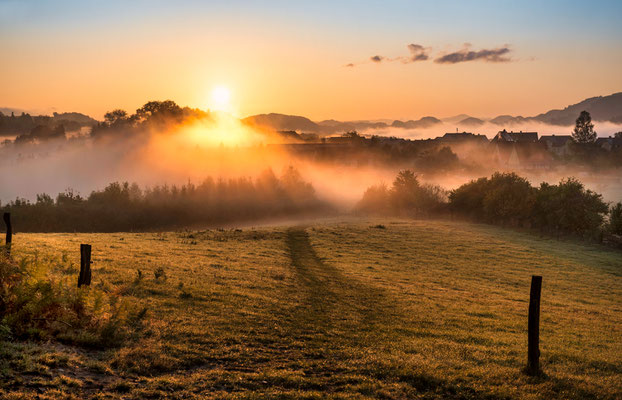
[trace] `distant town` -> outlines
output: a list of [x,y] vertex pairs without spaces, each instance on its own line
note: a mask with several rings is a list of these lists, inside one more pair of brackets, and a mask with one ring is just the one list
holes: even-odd
[[[484,157],[490,161],[489,165],[504,169],[543,170],[552,168],[556,163],[582,155],[586,150],[586,146],[580,146],[571,135],[545,135],[539,136],[538,132],[520,131],[509,131],[502,129],[490,140],[486,135],[469,132],[453,132],[431,139],[409,139],[394,137],[373,136],[367,137],[354,131],[335,136],[321,138],[317,134],[292,131],[278,131],[282,138],[294,142],[277,146],[282,146],[298,154],[308,156],[315,159],[334,158],[339,154],[343,157],[353,159],[361,148],[389,150],[400,160],[407,154],[438,151],[443,148],[447,148],[464,159],[475,155],[479,158]],[[605,155],[622,151],[622,134],[618,133],[614,136],[596,138],[587,148],[589,153]]]

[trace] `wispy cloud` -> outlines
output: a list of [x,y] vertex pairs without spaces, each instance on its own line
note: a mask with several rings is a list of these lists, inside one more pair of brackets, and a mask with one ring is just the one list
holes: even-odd
[[512,60],[509,56],[511,49],[506,45],[502,47],[491,49],[471,50],[471,44],[466,43],[464,48],[458,51],[450,53],[437,57],[434,61],[435,63],[444,64],[453,64],[480,60],[480,61],[496,63],[511,62]]
[[379,55],[375,55],[375,56],[370,57],[370,60],[375,63],[379,63],[383,61],[386,58],[384,57]]
[[418,44],[410,43],[407,47],[411,54],[406,60],[407,62],[411,62],[424,61],[429,59],[427,52],[430,49]]
[[[375,63],[390,62],[394,62],[398,61],[404,63],[411,63],[415,62],[429,60],[428,50],[431,49],[418,44],[410,43],[412,44],[407,45],[407,49],[409,50],[410,54],[409,56],[402,56],[391,58],[385,56],[379,55],[370,56],[369,61]],[[344,66],[347,67],[354,67],[363,63],[349,63]]]
[[[504,45],[501,47],[491,49],[471,50],[471,43],[465,43],[463,49],[446,54],[441,54],[434,58],[434,62],[440,64],[454,64],[471,61],[481,61],[493,63],[504,63],[516,61],[510,57],[511,49],[509,45]],[[378,64],[386,62],[400,62],[406,64],[417,62],[431,60],[430,52],[433,49],[419,44],[411,43],[406,46],[410,54],[406,56],[400,56],[392,58],[380,55],[376,55],[369,57],[368,61],[357,63],[347,63],[345,67],[353,67],[370,62]]]

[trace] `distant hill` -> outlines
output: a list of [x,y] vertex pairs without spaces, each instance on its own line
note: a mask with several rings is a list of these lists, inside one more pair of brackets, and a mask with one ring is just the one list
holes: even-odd
[[307,132],[318,132],[322,131],[321,126],[305,117],[273,113],[269,114],[261,114],[248,117],[241,120],[245,124],[264,128],[273,129],[279,131],[286,131],[297,130]]
[[460,114],[450,117],[441,118],[442,122],[453,123],[457,123],[465,119],[470,118],[472,117],[466,114]]
[[98,121],[87,115],[81,113],[75,112],[68,112],[60,113],[54,112],[53,117],[55,121],[67,121],[74,122],[83,126],[91,126],[97,123]]
[[13,136],[30,133],[35,128],[42,126],[52,129],[62,125],[63,129],[68,132],[77,131],[84,127],[89,127],[97,124],[97,121],[87,115],[75,112],[59,113],[54,112],[53,116],[45,115],[33,115],[22,112],[18,113],[16,109],[2,108],[5,111],[0,111],[0,137],[9,136]]
[[[326,120],[315,122],[303,116],[274,113],[253,115],[240,120],[246,124],[276,131],[293,131],[323,135],[329,135],[351,131],[360,131],[377,130],[390,128],[413,129],[424,129],[444,124],[448,124],[452,126],[475,128],[480,126],[487,122],[500,126],[513,126],[535,121],[552,125],[567,126],[572,126],[582,110],[589,111],[594,121],[606,121],[622,125],[622,91],[606,96],[592,97],[561,109],[551,110],[538,115],[529,117],[506,115],[500,115],[489,120],[485,120],[464,114],[457,115],[440,119],[433,116],[428,116],[415,120],[404,121],[400,120],[350,121]],[[96,120],[87,115],[75,112],[53,113],[53,116],[21,116],[21,110],[8,107],[0,108],[0,136],[13,135],[27,133],[37,125],[55,126],[61,124],[68,130],[75,130],[96,124]],[[11,111],[15,112],[15,119],[10,119]]]
[[359,131],[371,129],[380,129],[385,128],[388,126],[385,122],[379,121],[347,121],[345,122],[333,120],[325,120],[318,123],[321,127],[322,133],[329,134],[351,131],[355,130]]
[[589,98],[578,103],[567,107],[562,110],[551,110],[545,113],[532,117],[533,120],[554,125],[570,125],[574,124],[576,119],[581,111],[588,111],[591,115],[593,120],[600,121],[607,121],[617,123],[622,123],[622,91],[608,96],[601,96]]
[[469,117],[462,120],[457,123],[458,126],[462,126],[475,127],[483,125],[485,121],[482,120],[477,118],[471,117]]
[[395,120],[391,125],[393,127],[409,129],[422,129],[426,128],[442,123],[442,121],[434,117],[426,116],[416,121],[410,120],[404,122],[399,120]]
[[522,123],[526,120],[524,117],[520,116],[516,116],[516,117],[509,115],[500,115],[488,121],[489,122],[497,125],[504,126],[509,126]]
[[551,110],[545,113],[530,117],[503,115],[493,118],[489,122],[499,125],[515,125],[530,121],[535,121],[552,125],[565,126],[569,126],[573,125],[581,111],[587,111],[591,114],[593,121],[604,121],[622,124],[622,91],[611,95],[605,96],[592,97],[575,104],[568,106],[563,109]]

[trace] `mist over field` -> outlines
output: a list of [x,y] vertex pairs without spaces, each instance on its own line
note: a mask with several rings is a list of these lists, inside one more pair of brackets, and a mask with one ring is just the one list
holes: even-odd
[[[137,134],[123,131],[101,137],[91,137],[88,129],[68,134],[68,139],[54,139],[16,145],[7,142],[0,146],[0,201],[5,202],[19,198],[35,200],[37,194],[46,193],[54,196],[69,189],[83,195],[102,188],[113,181],[136,183],[143,187],[162,185],[180,185],[190,182],[198,184],[207,178],[220,179],[247,177],[254,178],[267,169],[279,174],[287,167],[292,166],[299,170],[303,178],[312,184],[318,196],[330,202],[340,209],[348,210],[358,201],[366,188],[379,182],[389,183],[400,169],[415,167],[412,162],[389,163],[375,160],[374,154],[368,154],[369,162],[348,161],[346,156],[323,160],[305,158],[281,145],[293,141],[272,131],[243,124],[236,119],[221,113],[177,125],[151,127]],[[573,176],[579,178],[590,188],[604,195],[607,201],[622,199],[622,183],[616,168],[588,169],[571,163],[545,171],[513,170],[529,179],[534,185],[544,182],[554,183],[565,177]],[[439,185],[447,189],[453,189],[470,180],[493,172],[499,168],[481,156],[481,151],[464,146],[453,148],[459,159],[475,164],[477,168],[427,169],[418,172],[422,181]],[[416,140],[436,138],[452,131],[448,122],[424,129],[411,130],[400,128],[363,130],[361,134],[370,137],[374,135],[403,137]],[[540,134],[568,135],[573,128],[533,123],[520,125],[522,131],[536,131]],[[465,129],[492,137],[500,130],[499,126],[487,123],[475,129]],[[595,122],[596,132],[616,132],[622,129],[622,125]]]

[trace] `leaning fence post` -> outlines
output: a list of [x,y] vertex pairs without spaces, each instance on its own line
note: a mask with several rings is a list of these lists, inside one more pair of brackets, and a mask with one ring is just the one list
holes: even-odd
[[80,272],[78,282],[78,287],[81,287],[83,285],[90,285],[91,281],[91,245],[87,244],[81,244],[80,247],[81,260],[80,265]]
[[6,250],[7,254],[10,254],[12,239],[12,229],[10,213],[6,211],[3,215],[3,219],[6,226]]
[[539,357],[540,355],[539,344],[539,330],[540,308],[540,304],[542,280],[542,276],[532,276],[530,293],[530,297],[528,319],[528,355],[527,374],[534,376],[540,373]]

